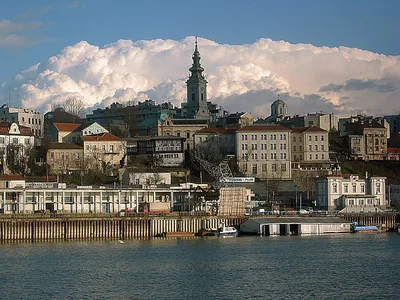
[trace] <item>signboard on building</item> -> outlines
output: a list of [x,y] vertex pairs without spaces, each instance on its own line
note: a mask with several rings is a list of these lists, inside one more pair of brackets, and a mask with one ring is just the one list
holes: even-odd
[[222,178],[221,177],[220,182],[239,183],[254,183],[255,181],[255,177],[236,177],[228,178],[224,177],[226,178]]

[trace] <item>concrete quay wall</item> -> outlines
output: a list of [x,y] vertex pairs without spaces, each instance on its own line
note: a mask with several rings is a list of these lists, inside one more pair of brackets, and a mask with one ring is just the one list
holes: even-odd
[[36,219],[26,218],[0,219],[0,242],[19,241],[35,242],[44,241],[62,241],[85,240],[98,240],[103,239],[126,240],[140,238],[148,238],[156,236],[166,232],[188,232],[195,233],[204,228],[217,228],[223,221],[228,226],[238,226],[244,219],[240,217],[231,217],[227,218],[213,217],[162,218],[122,218],[64,218],[60,219],[52,218],[46,218]]

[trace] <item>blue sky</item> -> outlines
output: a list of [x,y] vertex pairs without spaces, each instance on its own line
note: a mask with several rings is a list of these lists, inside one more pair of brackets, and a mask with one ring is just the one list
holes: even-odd
[[220,44],[235,45],[252,44],[261,38],[269,38],[275,41],[285,41],[291,44],[304,43],[320,47],[324,46],[333,47],[346,46],[352,48],[357,48],[387,55],[400,55],[400,19],[398,15],[400,8],[400,1],[394,0],[377,1],[365,0],[348,0],[323,1],[299,0],[285,1],[251,0],[208,0],[200,1],[168,0],[126,1],[50,1],[37,0],[32,1],[2,1],[0,13],[0,83],[6,82],[28,67],[44,61],[51,56],[55,55],[68,46],[84,41],[100,47],[124,39],[135,41],[142,40],[169,39],[180,41],[187,37],[196,35]]
[[142,40],[155,39],[182,39],[187,36],[196,35],[224,44],[242,44],[251,43],[263,37],[295,43],[310,43],[317,46],[346,46],[369,50],[375,52],[394,55],[400,55],[400,19],[398,15],[400,8],[400,1],[395,0],[375,1],[368,0],[354,1],[341,0],[331,1],[283,1],[251,0],[247,1],[229,0],[179,1],[175,0],[123,1],[44,1],[40,0],[30,1],[3,1],[0,13],[0,20],[8,20],[18,23],[41,22],[41,26],[35,29],[17,32],[23,36],[42,38],[41,42],[27,46],[0,46],[0,82],[24,69],[56,53],[67,46],[83,40],[96,45],[102,45],[114,42],[120,39]]

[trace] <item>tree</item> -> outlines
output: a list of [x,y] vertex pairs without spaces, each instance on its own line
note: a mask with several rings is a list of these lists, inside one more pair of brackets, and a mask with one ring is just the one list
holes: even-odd
[[12,143],[7,145],[6,150],[6,160],[7,166],[11,173],[18,174],[24,176],[30,173],[35,170],[36,164],[35,160],[36,152],[34,146],[30,145],[25,146],[21,144],[16,144]]
[[[56,108],[62,108],[66,111],[65,112],[69,113],[77,118],[84,118],[86,113],[86,106],[84,102],[81,98],[75,97],[71,98],[69,98],[63,102],[59,103],[54,103],[51,108],[53,112]],[[76,119],[72,120],[75,121],[75,120]]]

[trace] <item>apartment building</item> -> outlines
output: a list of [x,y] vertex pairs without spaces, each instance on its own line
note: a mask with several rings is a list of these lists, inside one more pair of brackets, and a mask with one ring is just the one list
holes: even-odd
[[31,129],[34,136],[41,137],[44,135],[44,119],[43,114],[37,111],[32,109],[16,108],[12,108],[5,104],[0,107],[0,121],[7,121],[11,123],[15,123],[22,126],[27,127]]
[[291,157],[290,153],[291,141],[291,130],[281,125],[253,125],[241,128],[236,131],[236,154],[239,170],[245,175],[259,178],[280,179],[291,179]]
[[313,126],[311,127],[295,127],[291,128],[291,160],[294,162],[322,162],[329,161],[329,152],[328,131],[322,129],[318,127]]

